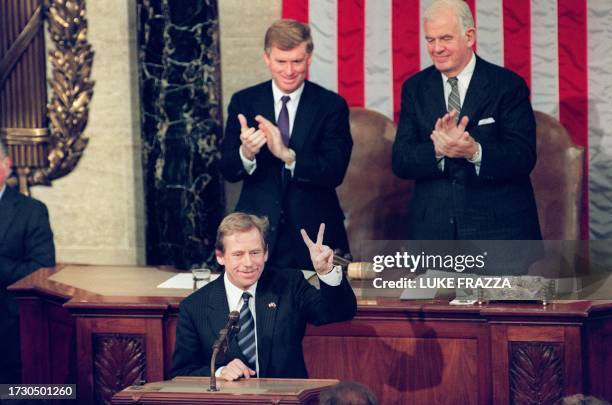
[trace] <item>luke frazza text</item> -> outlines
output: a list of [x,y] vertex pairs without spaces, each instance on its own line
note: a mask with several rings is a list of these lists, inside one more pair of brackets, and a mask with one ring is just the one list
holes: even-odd
[[486,255],[486,251],[483,255],[434,255],[422,253],[417,255],[410,254],[406,252],[396,252],[395,255],[377,255],[373,257],[373,272],[381,272],[387,268],[402,268],[414,272],[419,269],[453,270],[457,272],[462,272],[465,270],[482,269],[485,265],[484,259]]
[[373,279],[373,284],[374,288],[402,289],[413,288],[427,288],[450,289],[456,288],[473,289],[479,288],[490,289],[497,289],[512,288],[510,281],[507,277],[488,277],[483,277],[475,278],[467,277],[449,278],[441,277],[419,278],[412,279],[404,277],[397,280],[384,280],[380,277]]

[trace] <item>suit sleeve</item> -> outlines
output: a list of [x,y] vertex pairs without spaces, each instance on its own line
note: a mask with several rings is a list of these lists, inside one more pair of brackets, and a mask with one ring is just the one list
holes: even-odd
[[494,139],[488,138],[482,139],[478,136],[479,127],[472,128],[472,135],[480,142],[482,149],[482,158],[480,172],[480,178],[484,180],[504,180],[528,176],[536,164],[536,128],[534,115],[529,98],[529,91],[524,81],[517,76],[510,80],[511,84],[503,94],[500,103],[499,111],[500,119],[500,129],[499,136]]
[[423,134],[419,134],[419,123],[416,110],[416,91],[414,83],[408,79],[404,84],[402,90],[400,118],[392,151],[392,169],[395,175],[404,179],[429,179],[442,177],[443,173],[439,168],[435,156],[435,152],[433,143],[429,137],[430,133]]
[[228,112],[224,135],[221,146],[220,171],[228,182],[238,182],[248,175],[243,165],[239,155],[239,149],[241,145],[240,136],[241,131],[239,122],[237,117],[239,113],[246,113],[241,110],[238,97],[235,94],[232,98],[228,107]]
[[345,100],[337,95],[333,100],[334,105],[319,109],[326,114],[315,119],[323,121],[315,148],[309,150],[297,151],[294,181],[327,188],[335,188],[342,183],[349,163],[353,143],[351,137],[349,119],[349,110]]
[[0,269],[1,285],[7,286],[37,270],[44,267],[51,267],[55,266],[55,251],[52,233],[47,209],[44,205],[40,203],[29,209],[31,214],[27,220],[22,234],[16,234],[12,236],[23,240],[23,256],[15,258],[13,257],[0,257]]
[[175,348],[173,356],[173,365],[170,374],[172,378],[179,376],[210,376],[210,364],[211,353],[202,353],[202,343],[198,335],[188,306],[182,304],[181,302],[176,333],[176,339]]
[[349,320],[353,318],[357,311],[356,298],[353,291],[345,277],[343,277],[341,284],[337,286],[333,287],[323,282],[320,283],[320,290],[318,290],[307,282],[304,278],[301,273],[298,273],[299,279],[297,283],[296,296],[298,299],[300,310],[307,322],[318,325]]

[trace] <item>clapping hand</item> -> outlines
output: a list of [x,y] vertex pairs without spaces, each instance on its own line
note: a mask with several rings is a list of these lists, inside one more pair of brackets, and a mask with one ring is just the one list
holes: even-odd
[[284,162],[290,161],[293,157],[290,152],[288,147],[284,143],[279,128],[270,121],[261,115],[257,115],[255,119],[259,124],[259,130],[265,134],[267,141],[268,148],[273,155]]
[[333,251],[329,246],[323,244],[323,239],[325,227],[325,223],[321,223],[317,236],[316,242],[312,241],[304,229],[301,229],[301,234],[304,241],[309,250],[310,255],[313,266],[318,274],[323,275],[329,273],[333,268],[333,260],[334,256]]
[[452,111],[436,121],[435,127],[430,137],[434,144],[436,156],[446,156],[452,158],[470,158],[477,152],[477,146],[475,141],[465,129],[470,119],[465,115],[457,125],[456,121],[457,111]]
[[238,118],[241,128],[240,138],[241,142],[241,151],[245,158],[252,161],[259,152],[261,148],[267,141],[266,136],[262,130],[248,127],[246,117],[242,114],[238,114]]

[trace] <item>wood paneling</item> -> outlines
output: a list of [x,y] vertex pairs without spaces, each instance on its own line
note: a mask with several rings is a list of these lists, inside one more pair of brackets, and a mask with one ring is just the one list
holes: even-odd
[[585,348],[587,352],[588,369],[586,383],[589,392],[596,396],[605,398],[612,402],[612,379],[611,375],[612,365],[612,321],[609,318],[598,320],[588,325],[586,336],[587,344]]
[[[507,404],[529,397],[556,397],[582,392],[612,400],[609,372],[612,368],[612,304],[608,302],[577,301],[551,304],[546,307],[532,304],[492,304],[479,306],[455,307],[444,301],[401,301],[394,299],[371,299],[359,303],[357,316],[352,321],[316,327],[308,325],[303,343],[306,361],[311,377],[349,379],[367,384],[384,404],[404,403]],[[123,287],[135,292],[127,296],[102,295],[48,279],[56,270],[44,269],[29,276],[10,288],[21,302],[23,374],[25,383],[78,383],[79,404],[94,404],[95,338],[100,335],[123,339],[127,336],[142,336],[142,354],[145,358],[145,381],[152,382],[168,378],[175,338],[178,305],[182,297],[174,291],[169,296],[138,294],[138,285]],[[150,291],[154,282],[146,278],[140,281],[143,291]],[[124,378],[116,377],[117,391],[126,383]],[[533,388],[526,388],[523,376],[530,376]],[[106,268],[91,268],[91,273],[104,272]]]
[[[133,317],[125,318],[117,318],[112,316],[102,317],[99,313],[97,317],[78,317],[76,326],[77,332],[77,342],[79,399],[79,403],[110,403],[110,397],[116,392],[142,379],[146,382],[164,380],[163,334],[161,324],[161,319],[137,318]],[[122,356],[125,361],[139,362],[141,358],[145,365],[144,374],[137,373],[130,366],[126,369],[117,368],[114,376],[105,374],[101,369],[100,363],[117,361]],[[112,387],[109,395],[108,387]]]
[[304,347],[307,354],[307,365],[311,378],[337,378],[341,380],[353,380],[367,385],[375,391],[381,403],[392,403],[401,397],[404,403],[467,404],[478,404],[478,387],[481,382],[487,385],[487,379],[479,381],[477,372],[478,354],[476,339],[447,339],[432,337],[428,338],[366,337],[315,337],[309,336],[304,339]]

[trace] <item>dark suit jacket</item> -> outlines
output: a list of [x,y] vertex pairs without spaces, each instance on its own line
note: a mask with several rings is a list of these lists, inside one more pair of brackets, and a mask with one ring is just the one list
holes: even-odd
[[[306,281],[300,271],[291,269],[275,270],[267,267],[262,274],[256,289],[256,318],[259,377],[280,378],[307,378],[302,348],[302,342],[307,322],[317,325],[351,319],[356,311],[356,298],[346,279],[337,287],[331,287],[321,281],[321,290],[316,289]],[[211,348],[218,335],[219,330],[225,326],[229,313],[229,309],[225,291],[223,275],[219,278],[192,294],[181,302],[171,376],[184,375],[210,376]],[[217,357],[217,366],[223,366],[235,358],[240,358],[246,363],[234,336],[223,360]],[[273,302],[277,307],[269,306]]]
[[[489,63],[478,57],[460,115],[469,117],[468,132],[482,146],[482,159],[479,176],[473,164],[464,159],[445,158],[444,171],[439,171],[430,135],[437,119],[446,113],[441,73],[432,66],[411,77],[403,85],[401,114],[393,150],[392,166],[395,174],[401,178],[417,180],[409,214],[410,238],[415,239],[441,240],[454,239],[455,233],[458,239],[509,239],[522,240],[541,239],[535,200],[529,176],[536,162],[535,119],[529,99],[529,91],[523,79],[509,70]],[[479,120],[494,119],[492,123],[479,125]]]
[[242,112],[247,118],[249,127],[258,127],[254,117],[259,114],[276,123],[271,80],[235,93],[229,104],[220,168],[225,178],[231,182],[244,181],[236,210],[267,217],[270,222],[270,232],[268,239],[270,253],[273,258],[279,224],[282,214],[291,235],[293,248],[289,249],[295,256],[295,260],[301,268],[312,268],[310,257],[299,233],[300,228],[305,228],[309,235],[316,235],[320,222],[326,223],[324,244],[348,253],[348,241],[343,222],[344,218],[335,190],[343,181],[349,162],[352,146],[349,122],[349,111],[345,100],[338,95],[306,80],[299,103],[289,145],[296,153],[296,164],[293,178],[287,173],[284,183],[281,174],[284,163],[272,155],[265,145],[256,157],[257,167],[252,175],[247,175],[239,156],[240,138],[240,127],[237,115]]
[[36,270],[42,267],[51,267],[55,265],[55,254],[52,231],[50,227],[47,209],[43,203],[32,198],[24,196],[13,189],[7,186],[0,202],[0,286],[0,305],[6,305],[6,287]]
[[0,202],[0,341],[4,343],[0,347],[0,381],[4,383],[9,381],[14,382],[19,381],[19,365],[18,309],[16,301],[9,295],[6,287],[42,267],[51,267],[55,265],[55,253],[52,233],[49,222],[47,210],[44,204],[34,199],[24,196],[7,186]]

